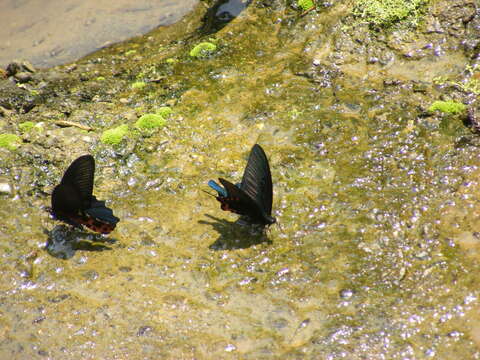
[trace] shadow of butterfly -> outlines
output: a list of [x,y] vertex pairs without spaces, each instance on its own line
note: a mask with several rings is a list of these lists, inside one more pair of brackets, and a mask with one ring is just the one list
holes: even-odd
[[76,159],[68,168],[63,176],[61,183],[54,188],[51,198],[51,213],[55,219],[62,221],[77,228],[87,227],[93,231],[104,234],[108,234],[115,229],[115,227],[119,220],[113,213],[111,209],[105,206],[105,202],[98,200],[92,195],[93,189],[95,165],[94,158],[90,155],[85,155]]
[[223,178],[219,178],[220,185],[211,179],[207,184],[218,193],[215,197],[221,204],[221,210],[228,211],[241,215],[241,220],[251,224],[255,224],[264,226],[272,224],[276,222],[276,218],[271,216],[273,195],[271,174],[268,160],[263,149],[260,145],[255,144],[251,150],[241,183],[235,185]]

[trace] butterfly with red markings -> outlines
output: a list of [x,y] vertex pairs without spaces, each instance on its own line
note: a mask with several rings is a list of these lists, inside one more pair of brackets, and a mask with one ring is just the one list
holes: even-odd
[[221,210],[228,211],[241,215],[243,220],[251,224],[270,225],[276,222],[276,218],[271,216],[273,195],[271,174],[268,160],[264,151],[260,145],[255,144],[251,150],[241,183],[235,185],[223,178],[219,178],[221,185],[211,179],[207,184],[219,194],[215,197],[221,204]]
[[75,227],[80,228],[84,225],[93,231],[98,233],[107,234],[114,230],[120,219],[113,215],[113,211],[109,208],[105,206],[105,202],[98,200],[92,195],[93,191],[95,164],[94,158],[90,155],[84,155],[73,161],[66,171],[59,185],[54,188],[51,198],[51,213],[53,217]]

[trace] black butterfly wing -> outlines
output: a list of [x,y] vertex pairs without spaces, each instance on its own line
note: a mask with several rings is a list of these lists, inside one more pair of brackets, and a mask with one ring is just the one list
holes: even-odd
[[227,197],[219,196],[217,198],[222,204],[222,210],[231,211],[240,215],[244,215],[248,216],[252,218],[261,218],[262,211],[256,201],[255,201],[241,189],[235,185],[228,181],[222,178],[219,178],[220,183],[223,185],[227,192]]
[[82,204],[82,211],[90,206],[92,200],[95,166],[94,158],[90,155],[83,155],[72,162],[66,171],[61,181],[61,185],[65,185],[72,186],[77,191],[81,198]]
[[241,184],[241,188],[251,199],[255,200],[267,215],[271,216],[272,206],[273,194],[271,173],[267,157],[264,151],[260,145],[255,144],[251,150]]

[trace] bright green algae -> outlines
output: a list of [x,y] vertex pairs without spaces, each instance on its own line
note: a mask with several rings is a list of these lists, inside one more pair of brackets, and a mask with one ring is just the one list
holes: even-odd
[[298,0],[297,3],[298,6],[304,11],[305,11],[309,10],[315,6],[313,0]]
[[128,126],[126,123],[115,128],[106,130],[103,133],[101,137],[101,141],[106,144],[113,145],[117,145],[127,136],[128,132]]
[[216,51],[217,47],[216,45],[210,42],[202,42],[197,45],[193,48],[192,49],[189,54],[192,57],[201,58],[206,57],[210,55]]
[[13,150],[17,149],[20,145],[20,139],[18,135],[14,134],[4,133],[6,134],[0,134],[0,146],[1,148],[5,148],[9,150]]
[[160,128],[166,125],[166,121],[162,115],[158,114],[144,114],[139,118],[135,124],[135,125],[138,129],[145,130],[152,130]]
[[[23,154],[28,160],[2,157],[1,175],[18,182],[20,198],[1,202],[0,217],[9,218],[0,231],[2,258],[2,328],[6,332],[0,355],[33,358],[46,353],[53,358],[116,358],[282,359],[401,358],[475,358],[477,350],[473,341],[478,298],[479,252],[475,232],[478,227],[478,145],[468,130],[458,121],[457,126],[444,132],[440,114],[424,114],[434,99],[442,98],[413,60],[400,77],[399,66],[365,70],[366,59],[356,60],[361,51],[346,41],[348,52],[324,50],[326,39],[340,27],[338,9],[320,10],[314,20],[299,19],[297,23],[271,21],[288,14],[253,4],[242,21],[235,21],[219,34],[223,53],[204,61],[192,61],[187,52],[198,42],[165,44],[169,29],[136,40],[143,62],[125,60],[109,75],[112,57],[117,65],[132,43],[93,55],[92,59],[105,58],[97,73],[106,75],[102,84],[72,84],[73,94],[96,99],[75,104],[85,111],[78,117],[96,128],[93,132],[51,128],[49,135],[58,139],[38,158]],[[70,259],[52,258],[44,249],[48,231],[56,225],[40,208],[49,204],[48,194],[72,159],[88,150],[96,156],[95,196],[106,200],[122,220],[109,239],[70,230],[71,239],[81,240]],[[217,200],[201,191],[209,180],[219,176],[240,182],[250,148],[256,141],[264,147],[270,160],[274,185],[274,214],[280,223],[263,236],[235,226],[236,215],[220,211]],[[175,106],[167,126],[148,137],[136,136],[134,124],[141,115],[154,113],[166,104]],[[113,129],[126,122],[134,130],[114,147],[98,144],[102,129]],[[356,56],[330,67],[329,53],[348,57],[351,50]],[[150,83],[139,92],[129,86],[138,75]],[[428,83],[425,90],[417,91],[420,79]],[[165,60],[177,56],[178,62],[166,65]],[[180,24],[173,39],[187,26]]]
[[429,107],[429,111],[433,112],[434,111],[439,111],[445,113],[456,114],[464,112],[466,109],[466,105],[453,101],[436,101]]

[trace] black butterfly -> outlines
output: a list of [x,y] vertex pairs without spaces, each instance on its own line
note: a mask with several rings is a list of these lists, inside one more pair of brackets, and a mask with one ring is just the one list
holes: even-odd
[[268,161],[264,151],[260,145],[255,144],[250,153],[247,164],[241,183],[235,185],[223,178],[219,178],[220,185],[211,179],[207,184],[219,194],[215,197],[221,204],[221,210],[230,211],[243,216],[243,219],[252,224],[270,225],[276,222],[275,218],[271,216],[273,195],[271,174]]
[[96,232],[107,234],[114,230],[115,226],[119,222],[119,218],[113,215],[112,210],[105,206],[105,202],[97,200],[95,196],[92,195],[94,178],[95,164],[94,158],[90,155],[85,155],[76,159],[67,169],[59,185],[54,188],[51,198],[51,213],[55,218],[73,226],[80,228],[84,225]]

